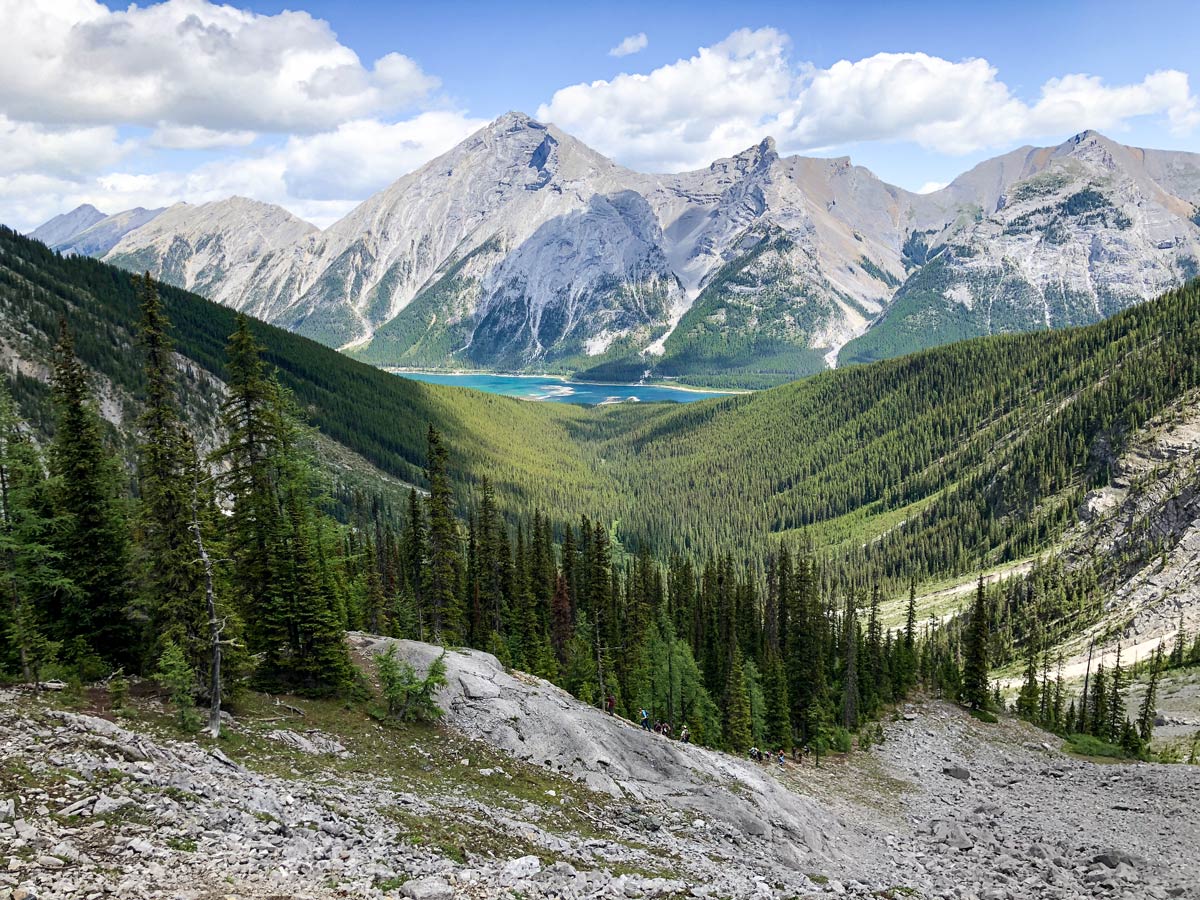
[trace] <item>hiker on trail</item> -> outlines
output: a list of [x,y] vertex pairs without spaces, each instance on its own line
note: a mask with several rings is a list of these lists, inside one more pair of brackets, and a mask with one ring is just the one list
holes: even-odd
[[778,763],[781,768],[785,765],[785,756],[784,752],[782,748],[780,748],[777,755],[778,757]]
[[672,737],[672,730],[669,722],[662,722],[662,734],[668,738]]
[[680,738],[681,742],[685,743],[690,743],[690,733],[688,728],[685,723],[682,727],[680,734]]
[[755,746],[752,746],[749,751],[749,757],[753,760],[757,761],[761,761],[762,757],[761,751]]
[[651,726],[648,712],[643,708],[640,712],[641,727],[648,732],[651,730]]
[[608,715],[613,716],[615,713],[615,697],[611,694],[609,694],[606,699],[605,705]]

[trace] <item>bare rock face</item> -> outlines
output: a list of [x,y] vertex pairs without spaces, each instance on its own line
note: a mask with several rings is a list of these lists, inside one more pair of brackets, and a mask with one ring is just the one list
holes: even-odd
[[98,210],[90,204],[84,204],[71,211],[55,216],[30,233],[30,237],[43,242],[52,247],[57,247],[60,243],[85,230],[105,218],[106,214]]
[[1200,155],[1129,148],[1089,130],[1053,148],[1027,148],[984,163],[929,198],[945,206],[942,221],[910,235],[910,247],[919,248],[920,265],[896,292],[893,303],[869,333],[847,346],[843,360],[860,362],[980,335],[1063,327],[1090,323],[1176,287],[1200,272],[1200,233],[1196,183],[1200,176]]
[[[515,112],[504,115],[441,156],[383,189],[323,232],[274,205],[239,199],[108,216],[87,206],[55,219],[33,233],[54,245],[143,271],[381,364],[524,368],[558,361],[577,370],[615,359],[670,375],[748,365],[764,357],[799,374],[842,360],[863,361],[969,336],[1085,323],[1150,298],[1200,272],[1200,155],[1128,148],[1088,131],[1055,147],[1023,148],[982,163],[939,191],[920,196],[885,183],[845,158],[780,157],[771,138],[699,171],[654,176],[625,169],[553,126]],[[736,360],[704,356],[723,343],[749,348]]]
[[165,208],[147,209],[139,207],[104,217],[85,229],[73,234],[67,238],[48,243],[62,253],[89,256],[102,256],[110,251],[127,234],[146,225],[163,212]]
[[[787,790],[761,766],[645,731],[624,719],[587,706],[552,684],[522,673],[508,673],[494,656],[477,650],[445,651],[447,684],[436,696],[450,726],[524,760],[533,762],[583,782],[593,789],[652,808],[661,807],[684,811],[689,819],[696,818],[771,842],[779,853],[797,866],[807,862],[847,857],[856,847],[857,836],[843,828],[829,812],[811,800]],[[429,644],[352,633],[351,645],[365,654],[384,653],[389,645],[421,672],[444,650]]]

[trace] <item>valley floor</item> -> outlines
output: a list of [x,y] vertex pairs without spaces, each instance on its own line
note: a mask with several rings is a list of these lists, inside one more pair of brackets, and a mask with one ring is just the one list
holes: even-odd
[[[756,764],[661,738],[576,703],[543,682],[499,669],[486,654],[450,653],[444,726],[383,726],[357,706],[250,695],[240,702],[220,741],[182,740],[156,696],[137,690],[129,712],[114,716],[101,689],[76,697],[0,690],[0,898],[313,898],[406,896],[412,898],[754,897],[1003,898],[1158,898],[1199,896],[1200,767],[1102,763],[1066,756],[1052,737],[1012,719],[988,726],[937,700],[925,699],[905,707],[884,724],[885,741],[870,751],[801,765]],[[360,652],[381,639],[352,636]],[[423,645],[403,645],[419,663]]]

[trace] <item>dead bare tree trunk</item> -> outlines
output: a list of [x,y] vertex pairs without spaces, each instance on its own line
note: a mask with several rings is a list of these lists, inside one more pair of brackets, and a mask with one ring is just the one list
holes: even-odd
[[199,518],[198,484],[194,482],[193,487],[192,509],[193,517],[190,525],[199,553],[199,558],[204,570],[206,602],[209,619],[209,629],[211,657],[210,708],[207,730],[213,739],[218,738],[220,733],[222,644],[221,637],[224,626],[224,622],[218,618],[215,599],[213,568],[212,561],[204,545]]

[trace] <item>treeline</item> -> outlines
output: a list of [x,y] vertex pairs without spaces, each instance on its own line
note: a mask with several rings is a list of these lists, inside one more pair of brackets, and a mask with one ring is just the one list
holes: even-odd
[[1120,645],[1111,671],[1100,661],[1093,670],[1090,654],[1081,692],[1069,699],[1061,674],[1061,657],[1058,661],[1059,673],[1051,680],[1051,662],[1049,650],[1040,652],[1032,643],[1027,652],[1024,679],[1013,707],[1014,711],[1023,718],[1086,746],[1088,742],[1079,740],[1080,736],[1089,737],[1108,745],[1117,747],[1128,757],[1144,757],[1148,753],[1155,723],[1157,689],[1164,662],[1163,647],[1158,647],[1148,662],[1149,680],[1135,719],[1128,715],[1127,695],[1135,673],[1122,666]]

